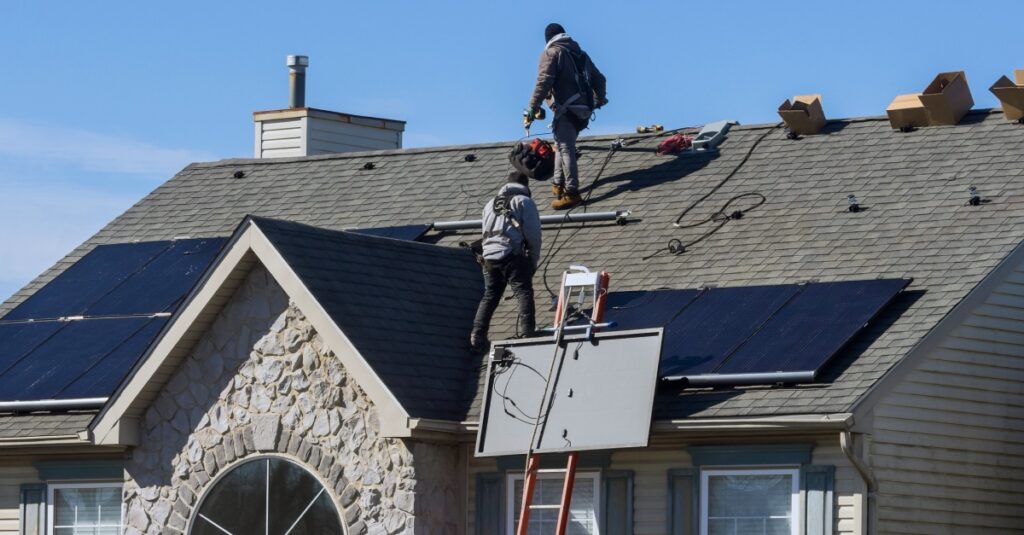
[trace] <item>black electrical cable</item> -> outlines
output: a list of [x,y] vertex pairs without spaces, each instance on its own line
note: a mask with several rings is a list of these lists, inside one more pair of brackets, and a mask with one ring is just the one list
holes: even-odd
[[[563,242],[559,243],[558,241],[563,225],[559,225],[556,231],[543,262],[542,275],[545,288],[551,298],[554,299],[558,296],[553,290],[548,279],[548,271],[552,260],[565,244],[571,240],[585,225],[585,222],[581,222],[579,226]],[[627,144],[623,141],[622,145],[613,142],[593,179],[592,179],[585,198],[581,204],[570,209],[565,212],[565,218],[578,208],[582,207],[584,213],[586,213],[588,208],[590,198],[607,166],[616,150],[621,146]]]
[[[713,195],[740,171],[751,157],[758,146],[773,132],[785,124],[780,122],[764,132],[754,141],[738,164],[720,181],[710,190],[684,209],[672,224],[677,228],[686,229],[699,227],[709,223],[716,223],[712,228],[696,238],[685,243],[677,238],[670,239],[664,248],[658,249],[642,259],[647,260],[663,254],[679,255],[685,252],[691,247],[709,238],[716,233],[730,221],[740,219],[747,213],[763,205],[768,199],[760,192],[748,192],[731,197],[720,209],[704,219],[694,223],[682,224],[682,220],[693,210]],[[740,210],[728,211],[732,204],[742,199],[754,196],[758,199],[755,203]]]

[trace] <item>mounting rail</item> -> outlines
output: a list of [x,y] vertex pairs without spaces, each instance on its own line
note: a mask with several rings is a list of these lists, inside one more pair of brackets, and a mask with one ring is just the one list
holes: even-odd
[[[540,217],[541,225],[578,223],[587,222],[614,221],[621,225],[626,224],[631,212],[627,210],[620,210],[612,212],[569,213],[552,215],[544,215]],[[439,221],[431,223],[431,229],[437,231],[466,230],[479,230],[482,224],[482,219],[451,221]]]

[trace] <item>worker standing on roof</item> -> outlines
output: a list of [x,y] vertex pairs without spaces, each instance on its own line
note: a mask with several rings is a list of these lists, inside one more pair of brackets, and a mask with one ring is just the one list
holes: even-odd
[[556,145],[556,157],[552,191],[557,198],[551,205],[556,210],[567,209],[581,204],[576,156],[576,141],[580,131],[587,128],[594,109],[600,108],[608,102],[606,96],[606,79],[579,45],[568,35],[560,24],[552,23],[545,28],[545,47],[540,57],[537,80],[532,96],[524,113],[524,125],[529,126],[535,118],[542,117],[540,105],[545,99],[553,112],[552,132]]
[[535,329],[535,310],[532,279],[539,263],[541,250],[541,227],[539,214],[528,187],[528,177],[514,170],[509,174],[507,182],[495,197],[484,206],[482,224],[482,251],[478,259],[482,265],[485,289],[474,320],[470,343],[474,352],[484,352],[491,346],[487,338],[490,322],[506,287],[510,285],[518,303],[518,335],[524,337],[533,336]]

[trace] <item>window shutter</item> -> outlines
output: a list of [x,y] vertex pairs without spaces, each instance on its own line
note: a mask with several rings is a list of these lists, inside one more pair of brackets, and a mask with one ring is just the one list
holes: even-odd
[[816,465],[804,465],[801,469],[801,484],[805,499],[805,517],[806,535],[833,535],[833,502],[834,466]]
[[480,535],[492,535],[504,533],[503,516],[503,476],[499,473],[478,473],[476,480],[476,489],[475,534]]
[[602,475],[602,492],[601,499],[602,527],[601,531],[602,535],[632,535],[633,531],[633,471],[605,471]]
[[44,535],[46,531],[46,484],[23,484],[20,488],[20,502],[19,513],[20,535]]
[[669,471],[669,534],[674,535],[696,535],[698,531],[697,524],[699,517],[698,510],[699,488],[699,475],[697,469],[675,469]]

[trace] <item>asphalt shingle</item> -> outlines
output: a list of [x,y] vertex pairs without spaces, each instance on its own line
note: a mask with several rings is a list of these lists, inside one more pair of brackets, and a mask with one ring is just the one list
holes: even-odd
[[[813,385],[690,390],[658,398],[657,418],[693,418],[839,411],[848,409],[1024,238],[1024,128],[1006,121],[999,111],[970,113],[959,126],[923,128],[909,133],[894,132],[883,117],[830,122],[821,134],[792,141],[772,126],[735,127],[717,153],[658,156],[652,151],[661,138],[627,137],[639,142],[614,153],[597,181],[595,175],[614,137],[582,138],[581,179],[589,210],[632,209],[637,220],[626,225],[590,224],[545,229],[544,263],[535,280],[541,320],[563,269],[572,263],[612,272],[612,290],[697,287],[703,285],[747,285],[911,276],[915,283],[826,369],[820,382]],[[507,171],[507,143],[269,160],[232,160],[190,165],[123,214],[0,307],[1,315],[99,243],[227,235],[246,214],[290,220],[335,230],[409,224],[478,217],[481,206],[497,191]],[[681,230],[671,225],[683,209],[709,191],[740,164],[757,137],[766,137],[732,178],[687,217],[685,223],[713,215],[733,196],[755,192],[766,196],[766,202],[678,256],[665,251],[669,239],[689,241],[703,234],[704,228]],[[497,314],[492,339],[514,332],[514,307],[505,302]],[[429,233],[424,240],[449,246],[470,238],[471,233]],[[974,185],[989,202],[981,207],[966,206],[968,186]],[[431,365],[422,362],[394,381],[407,384]],[[866,209],[856,214],[846,211],[847,194],[855,194]],[[547,201],[546,184],[533,187],[540,205]],[[479,402],[472,403],[464,417],[475,420]],[[329,261],[343,265],[347,259],[335,255]],[[407,272],[430,269],[412,263]],[[463,160],[470,151],[476,155],[474,163]],[[246,173],[243,179],[231,178],[238,169]],[[375,162],[374,170],[363,170],[366,162]]]

